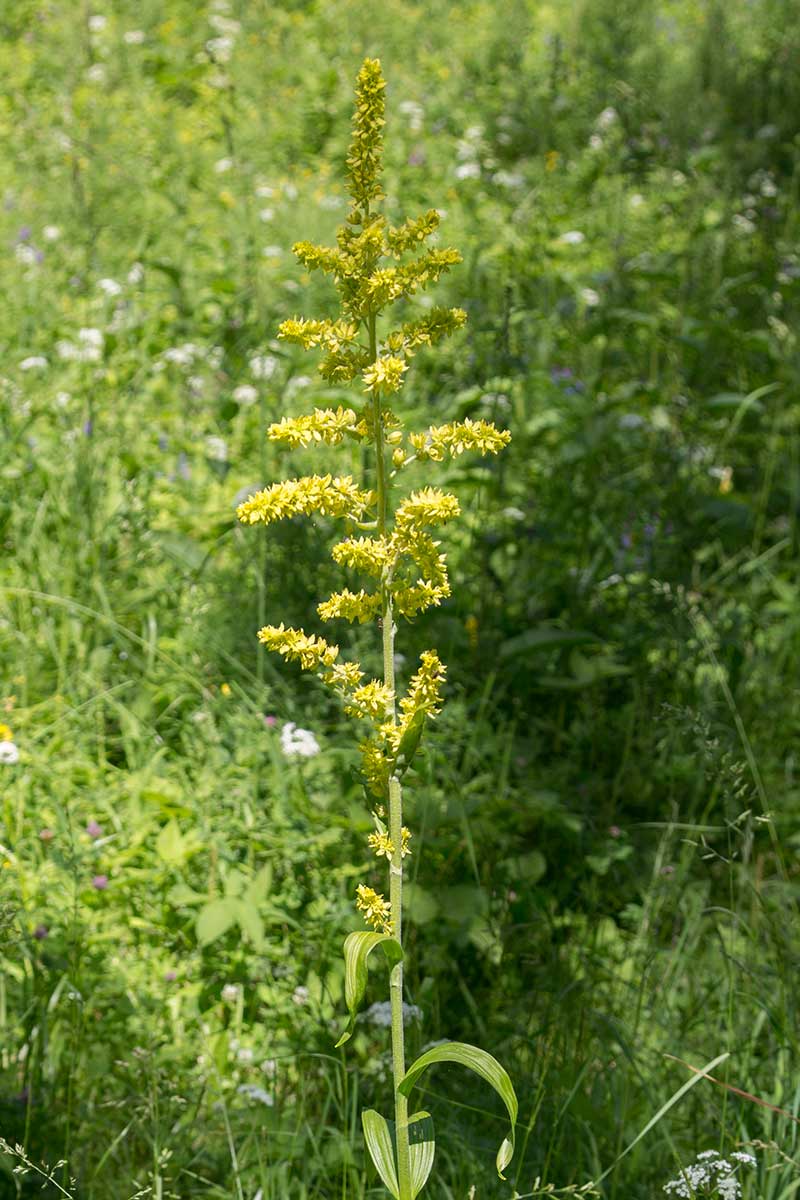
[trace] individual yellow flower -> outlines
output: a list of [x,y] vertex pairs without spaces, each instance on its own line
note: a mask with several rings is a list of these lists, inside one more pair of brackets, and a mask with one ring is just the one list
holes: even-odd
[[392,932],[391,910],[390,903],[384,897],[365,885],[359,884],[357,888],[356,908],[364,914],[365,921],[376,929],[386,933]]
[[220,686],[220,692],[224,697],[229,698],[232,694],[232,690],[230,686],[227,682],[223,682]]
[[0,741],[13,741],[13,733],[11,728],[6,724],[0,723]]
[[394,845],[390,837],[384,832],[376,832],[368,836],[367,842],[378,858],[382,856],[389,860],[393,857],[394,851]]

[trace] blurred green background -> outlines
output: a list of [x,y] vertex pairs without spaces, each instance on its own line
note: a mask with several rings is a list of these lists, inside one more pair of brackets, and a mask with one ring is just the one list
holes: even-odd
[[[443,240],[465,256],[434,297],[468,310],[467,331],[415,362],[401,400],[410,425],[483,416],[512,431],[511,448],[491,463],[465,456],[436,478],[460,495],[465,516],[445,537],[454,597],[398,634],[407,662],[434,644],[448,664],[448,697],[407,793],[415,844],[408,895],[411,1051],[445,1036],[481,1043],[509,1067],[520,1097],[522,1126],[508,1184],[492,1172],[503,1116],[485,1088],[441,1067],[420,1094],[438,1123],[432,1200],[508,1199],[600,1179],[603,1197],[648,1200],[701,1149],[757,1145],[744,1197],[789,1200],[800,1183],[798,1056],[798,599],[800,210],[800,24],[795,0],[510,0],[473,2],[189,0],[20,1],[0,7],[0,253],[4,283],[0,322],[0,723],[0,900],[0,1135],[24,1152],[80,1200],[149,1196],[249,1200],[359,1200],[383,1194],[362,1149],[359,1110],[388,1097],[388,1039],[380,1006],[365,1015],[345,1053],[332,1050],[343,1014],[341,939],[355,924],[354,885],[374,875],[353,733],[314,681],[258,652],[254,631],[267,620],[316,626],[315,603],[338,583],[325,520],[242,530],[233,507],[259,484],[321,466],[322,454],[285,454],[264,440],[269,421],[343,398],[320,383],[314,360],[274,340],[284,316],[333,313],[333,289],[298,268],[289,248],[299,238],[329,242],[347,210],[342,178],[355,76],[364,55],[380,56],[387,79],[386,184],[390,217],[440,208]],[[40,1195],[42,1177],[0,1152],[0,1197]],[[730,1056],[621,1155],[693,1072],[724,1051]],[[287,721],[313,732],[321,752],[302,761],[285,757],[280,734]],[[339,636],[369,660],[372,630]]]

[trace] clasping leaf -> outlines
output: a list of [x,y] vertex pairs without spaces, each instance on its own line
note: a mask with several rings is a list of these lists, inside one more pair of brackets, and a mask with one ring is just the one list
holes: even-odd
[[433,1048],[420,1056],[407,1071],[399,1086],[399,1091],[408,1096],[418,1079],[428,1066],[441,1062],[452,1062],[468,1067],[490,1084],[502,1099],[508,1112],[511,1128],[508,1136],[501,1144],[496,1159],[498,1173],[501,1178],[505,1178],[503,1172],[513,1156],[515,1127],[518,1111],[518,1101],[508,1073],[490,1054],[472,1045],[455,1042],[448,1042]]
[[367,962],[370,953],[377,946],[381,944],[390,969],[402,960],[403,952],[399,942],[389,934],[374,932],[362,931],[349,933],[344,942],[345,974],[345,998],[350,1017],[347,1027],[336,1044],[336,1049],[346,1043],[352,1035],[356,1016],[364,996],[368,977]]

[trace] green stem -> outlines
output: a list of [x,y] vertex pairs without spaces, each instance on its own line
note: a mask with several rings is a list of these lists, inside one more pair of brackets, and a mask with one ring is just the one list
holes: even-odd
[[[404,1027],[403,1020],[403,961],[393,967],[390,976],[391,1029],[398,1186],[399,1200],[411,1200],[411,1174],[408,1129],[408,1100],[397,1090],[405,1074]],[[388,789],[389,815],[389,833],[394,849],[390,865],[390,900],[394,938],[402,945],[402,904],[403,874],[401,848],[402,840],[402,793],[399,778],[391,776]],[[395,630],[391,595],[387,577],[383,578],[381,586],[382,637],[384,680],[391,694],[390,714],[392,721],[396,721],[394,655]],[[373,399],[373,419],[376,454],[377,527],[379,538],[386,535],[388,500],[386,478],[386,451],[382,426],[380,398],[376,390]],[[370,312],[368,322],[371,360],[377,360],[376,313]]]

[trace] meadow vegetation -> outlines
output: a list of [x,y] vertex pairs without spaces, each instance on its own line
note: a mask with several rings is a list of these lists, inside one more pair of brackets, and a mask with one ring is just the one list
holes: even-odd
[[[437,483],[459,495],[462,518],[440,533],[453,595],[398,627],[397,679],[407,688],[421,652],[434,645],[448,668],[444,704],[407,776],[406,1041],[411,1058],[445,1036],[482,1045],[510,1070],[520,1104],[516,1154],[501,1182],[492,1162],[508,1118],[482,1082],[440,1065],[416,1092],[437,1122],[437,1166],[425,1193],[436,1200],[503,1200],[564,1191],[638,1200],[662,1194],[719,1194],[706,1151],[741,1155],[742,1200],[790,1200],[800,1183],[798,655],[800,192],[800,30],[792,0],[563,0],[454,3],[128,0],[101,5],[21,0],[0,10],[0,123],[4,146],[0,239],[5,284],[0,340],[0,1197],[364,1200],[385,1194],[364,1150],[359,1112],[384,1104],[391,1077],[383,971],[375,971],[350,1041],[336,1050],[345,1011],[342,941],[357,925],[356,886],[383,886],[366,838],[375,830],[353,733],[320,681],[267,653],[255,630],[282,622],[320,633],[316,602],[343,585],[327,516],[244,529],[235,510],[250,495],[287,475],[363,470],[361,446],[285,448],[265,435],[284,416],[352,404],[359,391],[319,377],[315,356],[276,338],[281,320],[334,313],[333,287],[290,255],[298,239],[330,244],[348,211],[344,174],[355,76],[365,56],[380,57],[388,83],[384,186],[388,219],[438,208],[443,245],[458,245],[465,260],[437,284],[433,303],[466,311],[465,329],[434,349],[418,349],[394,408],[410,428],[485,419],[513,435],[502,455],[442,462]],[[380,671],[380,641],[371,622],[337,629],[337,641],[373,675]]]

